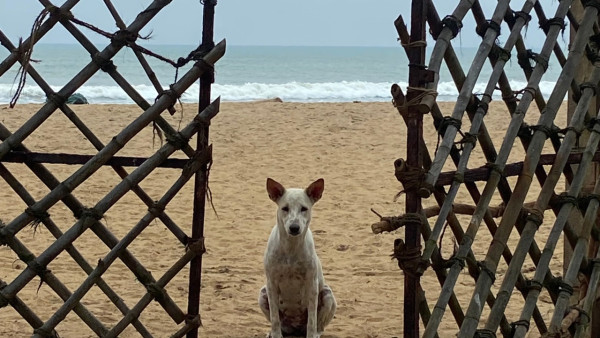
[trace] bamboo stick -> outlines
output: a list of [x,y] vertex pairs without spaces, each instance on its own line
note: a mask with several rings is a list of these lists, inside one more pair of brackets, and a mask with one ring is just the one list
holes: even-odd
[[[0,145],[0,159],[4,157],[10,150],[18,145],[44,122],[59,106],[61,102],[54,102],[59,100],[50,99],[44,106]],[[79,87],[96,73],[101,67],[93,61],[86,66],[61,89],[57,94],[61,98],[65,99],[72,95],[75,91]],[[129,27],[127,31],[133,35],[137,35],[142,28],[165,6],[171,1],[169,0],[154,0],[152,4],[145,10],[139,14]],[[103,51],[98,54],[99,58],[107,60],[113,57],[123,46],[115,42],[106,47]]]
[[[468,169],[464,171],[464,182],[468,182],[487,181],[493,169],[488,166],[483,166],[478,168]],[[507,164],[506,165],[502,175],[506,177],[517,176],[522,172],[524,165],[524,161]],[[441,173],[435,185],[436,187],[451,185],[457,175],[457,171],[450,171]],[[556,159],[556,154],[541,154],[538,165],[552,165]],[[578,152],[569,154],[567,160],[567,164],[579,164],[581,161],[582,153]],[[592,161],[595,162],[600,162],[600,151],[597,151],[593,156]]]
[[[462,79],[464,79],[464,74],[462,73],[460,64],[455,56],[451,46],[448,46],[444,55],[444,58],[448,64],[452,76],[458,88],[462,88]],[[479,133],[479,137],[480,143],[488,160],[492,161],[496,158],[496,154],[484,124],[482,123]],[[435,8],[429,1],[429,11],[428,18],[432,27],[436,27],[440,25],[439,18],[436,13]],[[504,178],[499,183],[499,189],[504,199],[508,200],[510,196],[510,188]],[[502,72],[499,82],[503,92],[512,93],[506,77]],[[467,182],[466,185],[476,204],[480,196],[476,187]],[[484,219],[492,234],[495,233],[496,227],[491,215],[486,214]],[[512,256],[508,248],[503,254],[508,263]],[[536,321],[540,321],[540,327],[543,323],[540,313],[536,309]],[[510,328],[504,324],[505,320],[503,318],[503,332],[508,332]],[[432,110],[432,116],[436,119],[436,107],[435,103]],[[458,157],[451,151],[454,162],[458,163]],[[479,4],[475,2],[472,9],[474,13]],[[473,119],[473,114],[469,111],[469,118]],[[441,112],[438,117],[441,119]],[[488,296],[488,304],[494,304],[489,302]],[[476,276],[473,273],[471,275]]]
[[[491,101],[491,97],[504,67],[506,60],[499,59],[496,64],[488,82],[485,92],[482,98],[483,104],[479,106],[474,116],[469,133],[475,135],[479,132],[484,117],[487,112],[486,106]],[[432,236],[426,243],[425,249],[423,253],[423,259],[428,260],[433,246],[435,246],[443,228],[447,214],[452,207],[453,202],[458,192],[461,182],[453,180],[445,201],[440,210],[440,214],[432,230]],[[449,126],[439,147],[431,168],[426,177],[426,183],[434,184],[437,179],[449,152],[450,148],[454,141],[457,131],[456,127]],[[473,87],[481,70],[481,67],[492,47],[485,46],[481,52],[486,52],[485,55],[476,55],[483,60],[473,63],[479,68],[474,72],[469,74],[473,77],[475,77],[467,91],[462,90],[456,103],[452,118],[461,119],[464,111],[472,94]],[[523,18],[519,17],[505,44],[504,49],[509,52],[513,47],[518,37],[520,37],[520,31],[524,26],[526,22]],[[458,166],[456,171],[457,175],[464,175],[471,152],[474,148],[474,143],[465,143],[463,149]],[[526,14],[532,9],[534,1],[527,1],[522,9]],[[506,7],[496,8],[495,14],[496,20],[499,15],[503,16],[507,9]]]
[[[100,151],[89,161],[47,195],[36,203],[33,207],[36,210],[47,210],[59,200],[68,194],[99,168],[131,139],[135,135],[170,105],[172,105],[176,98],[168,95],[162,95],[152,107],[147,110],[137,118],[116,136]],[[203,67],[198,63],[183,76],[180,81],[172,85],[173,93],[178,96],[186,90],[204,71]],[[5,227],[1,233],[4,235],[11,235],[16,233],[34,218],[27,213],[23,213]],[[225,44],[224,40],[205,56],[205,62],[213,63],[224,54]],[[9,143],[13,133],[0,146]]]
[[[451,45],[449,45],[446,50],[444,57],[448,65],[451,70],[451,74],[458,88],[461,88],[465,77]],[[492,161],[496,158],[496,154],[484,124],[482,123],[479,132],[480,143],[488,160]],[[434,6],[429,1],[428,16],[428,20],[432,27],[438,27],[441,23]],[[400,16],[395,23],[401,41],[405,47],[408,42],[409,38]],[[499,188],[502,194],[503,198],[507,201],[510,196],[510,188],[506,180],[502,178]],[[479,199],[480,195],[476,186],[466,182],[466,187],[476,203]],[[434,102],[431,113],[436,125],[442,120],[442,114]],[[487,213],[484,218],[487,226],[493,234],[497,228],[491,215]],[[507,90],[512,93],[505,75],[502,73],[499,82],[503,91]],[[451,155],[456,164],[459,160],[458,150],[452,147]],[[535,315],[536,321],[540,327],[544,326],[540,313],[536,310]],[[508,263],[513,256],[507,248],[503,254]],[[403,102],[397,96],[400,89],[391,91],[396,102]],[[459,225],[461,235],[457,233],[456,227],[451,227],[457,238],[462,238],[462,230]],[[504,318],[503,321],[503,332],[508,332],[510,329]],[[428,157],[423,159],[427,166],[431,161]],[[469,118],[473,119],[473,115],[469,111]],[[491,305],[493,301],[490,303],[488,298],[488,303]],[[473,272],[471,276],[476,276]],[[477,266],[473,269],[477,270]],[[439,202],[440,205],[444,202]],[[454,314],[454,309],[451,307]]]
[[[546,128],[550,128],[573,77],[574,69],[581,59],[595,20],[598,10],[593,7],[587,7],[584,16],[584,22],[581,24],[574,43],[569,53],[569,57],[564,67],[548,102],[545,112],[541,115],[538,124]],[[525,163],[526,171],[520,175],[513,195],[506,207],[510,210],[515,210],[521,206],[531,183],[534,171],[537,165],[542,147],[546,139],[546,135],[542,130],[537,130],[532,137],[531,144],[527,152]],[[460,334],[468,336],[474,333],[477,327],[478,320],[482,310],[481,304],[477,304],[476,297],[488,294],[492,281],[490,277],[483,273],[478,280],[474,293],[474,297],[470,303],[465,322],[461,328]],[[504,245],[510,234],[512,227],[518,215],[514,214],[507,214],[502,221],[486,256],[485,263],[490,270],[495,272],[499,256],[504,249]],[[537,64],[536,71],[541,66]]]
[[[191,248],[154,284],[158,288],[164,288],[170,281],[174,277],[197,255],[204,251],[204,247],[203,242],[194,243],[195,248]],[[108,338],[116,337],[128,326],[132,319],[138,317],[143,310],[154,298],[150,293],[146,293],[138,303],[134,307],[127,316],[124,317],[103,337]]]
[[[163,90],[162,86],[159,81],[154,72],[151,68],[144,55],[137,49],[133,48],[133,51],[141,65],[148,78],[159,95]],[[113,5],[109,0],[104,0],[104,2],[115,21],[117,27],[122,30],[126,29],[126,25]],[[173,115],[176,111],[173,106],[168,108],[169,114]]]
[[[458,258],[464,258],[472,244],[484,214],[499,181],[501,176],[498,172],[494,171],[484,189],[481,200],[478,203],[476,212],[473,216],[466,233],[465,238],[461,243],[458,254]],[[496,160],[495,165],[499,170],[502,170],[512,147],[513,142],[517,135],[518,129],[522,122],[525,113],[533,97],[532,93],[525,92],[516,112],[511,120],[508,131]],[[442,317],[447,301],[448,293],[443,290],[433,311],[431,320],[426,328],[424,336],[431,337],[436,330]],[[558,34],[558,27],[552,26],[542,49],[542,55],[548,56],[552,49]],[[460,272],[460,267],[455,265],[450,269],[449,276],[444,285],[443,289],[452,289],[457,279]],[[542,65],[537,64],[527,86],[536,88],[544,71]],[[557,17],[564,17],[571,1],[565,0],[560,3],[557,12]]]
[[[394,23],[398,32],[399,38],[403,45],[405,51],[408,56],[408,49],[407,47],[410,40],[410,36],[401,16],[400,15]],[[449,303],[450,309],[458,323],[463,321],[464,314],[454,293],[450,298]],[[427,150],[427,146],[422,138],[419,139],[419,144],[422,150],[422,161],[425,168],[429,167],[431,163],[431,159]],[[392,85],[392,94],[396,102],[403,102],[404,98],[401,88],[397,85]],[[441,113],[436,103],[434,105],[432,113],[435,119],[441,119]],[[445,279],[446,273],[442,269],[435,272],[441,284]],[[457,225],[452,229],[461,228],[457,218],[453,215],[449,219],[450,224]],[[428,226],[422,224],[421,234],[424,235],[430,232]],[[405,114],[399,109],[400,114],[408,126],[407,114]],[[433,256],[433,260],[441,259],[441,255],[436,251]]]
[[[423,168],[422,153],[426,149],[420,149],[420,141],[423,137],[423,113],[419,98],[422,93],[418,90],[410,89],[422,87],[425,81],[423,77],[423,69],[425,62],[425,47],[423,43],[426,39],[426,24],[423,19],[426,15],[426,7],[424,2],[420,0],[411,0],[411,32],[409,48],[407,52],[409,63],[408,89],[406,97],[407,105],[406,109],[407,123],[407,132],[406,136],[407,144],[406,165],[412,167]],[[420,283],[420,275],[415,273],[407,273],[403,281],[404,289],[403,293],[404,309],[403,321],[404,325],[403,331],[406,338],[419,338],[419,305],[416,292]],[[407,250],[421,252],[419,223],[413,222],[405,226],[405,244]],[[405,209],[407,213],[418,213],[422,207],[420,198],[414,190],[408,190],[405,197]]]
[[[191,235],[189,239],[189,244],[192,245],[204,241],[205,211],[206,200],[208,188],[209,171],[208,164],[203,164],[195,176],[194,182],[193,215],[192,214]],[[199,254],[191,259],[189,269],[188,297],[187,316],[192,317],[200,314],[200,300],[202,269],[203,251]],[[202,33],[201,46],[208,48],[214,45],[214,25],[216,0],[202,1]],[[200,91],[198,95],[198,111],[203,110],[210,104],[212,84],[214,80],[214,71],[204,73],[200,78],[199,85]],[[206,148],[209,144],[209,126],[205,125],[197,132],[196,149],[199,151]],[[187,333],[186,338],[197,338],[198,334],[198,330],[194,329]]]
[[[589,315],[593,313],[594,304],[595,304],[597,297],[596,298],[598,287],[600,284],[600,270],[598,262],[600,261],[600,251],[599,249],[595,257],[595,261],[593,262],[591,275],[589,279],[589,285],[584,301],[583,307],[583,311]],[[592,335],[589,331],[591,324],[589,322],[578,326],[575,333],[574,338],[580,338],[589,337]]]
[[[75,125],[92,144],[97,150],[101,150],[105,146],[77,116],[65,103],[59,108]],[[162,212],[160,218],[165,225],[182,243],[186,244],[187,236],[183,232],[172,220],[167,214]],[[28,68],[28,72],[34,80],[46,94],[47,98],[55,94],[51,88],[37,72],[31,64]],[[111,165],[117,174],[122,178],[128,175],[127,171],[120,166],[127,164],[127,160],[125,163],[113,163],[113,161],[118,161],[119,157],[112,157],[107,163]],[[152,198],[145,193],[138,185],[131,190],[150,208],[154,202]],[[165,133],[173,135],[177,133],[172,128],[161,116],[156,120]],[[8,48],[14,47],[5,35],[0,30],[0,42]],[[184,166],[186,161],[174,159],[168,159],[160,165],[169,166],[172,162],[175,167],[177,162]],[[194,152],[188,144],[182,149],[188,156],[192,157]],[[18,153],[13,151],[3,158],[5,162],[10,161],[11,155]],[[81,41],[90,45],[92,49],[91,54],[95,48],[88,40]],[[144,161],[134,158],[133,163],[140,163]],[[119,75],[115,70],[111,72],[114,76]],[[145,110],[150,106],[145,100]],[[41,0],[46,4],[47,0]]]
[[[460,242],[464,236],[464,231],[455,215],[450,212],[448,219],[448,223],[457,241]],[[475,256],[471,250],[467,255],[465,262],[470,276],[476,280],[480,272]],[[449,303],[450,308],[457,321],[459,328],[464,320],[464,314],[456,297],[453,294],[450,298]],[[431,237],[431,229],[429,224],[423,224],[422,229],[423,239],[426,240]],[[444,269],[436,272],[440,285],[443,285],[448,274],[445,268]],[[434,192],[434,196],[438,204],[442,204],[445,197],[445,195],[438,190]],[[432,262],[440,261],[442,258],[438,248],[435,248],[432,258]],[[495,297],[491,294],[486,298],[486,302],[491,306],[495,303]],[[506,330],[510,329],[508,323],[505,317],[503,315],[502,324]],[[510,262],[512,255],[507,249],[505,258]],[[427,321],[431,318],[430,314]],[[428,326],[426,322],[424,326]]]
[[[580,236],[573,250],[572,256],[563,280],[563,283],[571,287],[577,282],[577,278],[583,257],[585,257],[587,248],[590,238],[591,229],[595,226],[599,203],[597,199],[592,199],[589,204],[586,211],[585,217]],[[567,287],[560,287],[559,294],[550,324],[550,333],[555,333],[560,332],[562,320],[569,304],[571,293]],[[600,180],[597,180],[597,184],[594,188],[594,193],[600,193]],[[595,302],[595,293],[593,296]]]
[[[540,27],[547,22],[547,17],[546,17],[542,6],[539,1],[536,1],[535,6],[535,11]],[[554,47],[554,54],[562,68],[565,64],[567,59],[564,54],[560,45],[556,44]],[[574,97],[578,98],[581,96],[579,84],[575,78],[572,80],[570,89]]]
[[[434,82],[425,87],[432,90],[437,90],[437,86],[439,81],[439,73],[444,55],[447,48],[451,43],[450,42],[454,37],[451,28],[447,27],[444,27],[438,36],[430,57],[430,61],[428,67],[429,70],[434,72]],[[456,7],[452,14],[452,15],[457,21],[461,22],[469,10],[474,5],[475,0],[461,0]],[[426,97],[422,104],[426,107],[422,109],[429,111],[435,99]]]
[[[120,183],[108,194],[95,205],[93,209],[102,214],[130,189],[133,184],[137,184],[155,168],[155,164],[163,160],[176,150],[176,147],[168,143],[161,147],[158,151]],[[40,265],[45,266],[57,256],[63,250],[65,246],[71,243],[83,233],[86,229],[92,225],[89,217],[81,217],[65,234],[46,249],[36,260]],[[192,123],[181,132],[182,136],[189,139],[187,135],[191,132],[196,131],[199,126],[201,121],[208,121],[218,112],[219,100],[217,99],[211,106],[196,117]],[[5,293],[11,296],[29,282],[35,273],[32,269],[26,268],[14,281],[5,288]],[[174,302],[171,306],[165,303],[166,309],[171,315],[180,311],[173,310]],[[176,322],[183,321],[183,313],[174,318]],[[137,274],[143,274],[143,272],[138,271]]]
[[192,319],[193,320],[186,321],[186,325],[182,327],[172,335],[171,334],[170,338],[180,338],[187,334],[190,331],[198,328],[202,325],[199,314]]
[[[480,74],[484,64],[494,45],[499,32],[490,27],[486,31],[483,39],[472,62],[462,87],[458,96],[451,116],[453,120],[461,121],[465,111],[472,98],[472,93]],[[432,186],[435,182],[444,165],[459,129],[456,125],[450,124],[447,128],[442,140],[439,145],[434,159],[432,165],[425,178],[425,183]],[[494,11],[491,21],[499,26],[502,22],[504,16],[509,6],[509,1],[500,1]],[[506,50],[510,51],[526,22],[523,18],[519,18],[516,23],[517,28],[512,28],[510,36],[505,45]],[[498,62],[494,69],[500,69],[496,72],[496,76],[491,76],[487,86],[493,86],[492,93],[495,88],[502,69],[506,61],[502,62]],[[528,0],[524,6],[524,11],[528,12],[532,9],[533,3],[537,0]],[[433,230],[433,236],[439,235],[440,227],[435,224]],[[479,130],[480,122],[474,129],[475,135]],[[455,199],[451,192],[449,192],[450,200]],[[468,155],[463,161],[465,166],[468,159]],[[477,119],[477,114],[475,120],[483,120],[483,116]],[[469,145],[473,146],[470,142],[465,145]]]
[[[28,152],[12,151],[1,161],[12,163],[23,163],[27,162],[34,163],[59,164],[76,165],[82,165],[88,162],[94,155],[69,154],[61,153],[48,153]],[[132,157],[114,156],[102,165],[113,166],[120,166],[137,167],[148,158],[136,157]],[[187,159],[166,159],[164,162],[159,164],[158,168],[176,168],[180,169],[184,167],[189,160]]]
[[[454,293],[450,298],[449,302],[449,306],[457,322],[461,324],[464,317],[464,314]],[[451,228],[454,234],[458,238],[460,238],[462,231],[460,224],[458,220],[452,212],[448,217],[448,221],[451,225]],[[424,240],[428,238],[431,231],[427,224],[422,224],[421,233]],[[440,283],[443,283],[446,277],[446,273],[445,270],[436,270],[435,273]],[[430,165],[431,159],[427,151],[422,152],[424,166],[426,167]],[[432,256],[432,261],[438,261],[442,260],[437,247]],[[433,193],[438,201],[444,199],[444,195],[439,190]],[[408,36],[408,32],[406,32],[406,27],[404,27],[399,30],[400,35],[404,37]],[[426,150],[426,146],[421,138],[421,146]],[[469,264],[475,262],[474,258]],[[470,270],[471,268],[477,269],[469,265]],[[437,118],[436,114],[434,113],[434,118]],[[436,105],[434,105],[434,112],[436,109],[435,110]],[[400,115],[404,118],[405,118],[405,115]],[[397,87],[400,92],[401,90]],[[440,117],[441,113],[439,113]]]
[[[108,67],[107,72],[132,100],[145,111],[151,106],[135,89],[132,85],[127,82],[125,78],[121,75],[115,67]],[[74,24],[67,20],[62,20],[61,23],[65,29],[70,32],[87,51],[93,56],[98,55],[100,52],[91,41],[88,40]],[[158,116],[154,121],[163,131],[166,135],[176,135],[177,131],[161,116]],[[187,144],[181,149],[185,154],[191,158],[194,154],[193,148]],[[47,0],[38,0],[44,5],[50,2]],[[71,120],[79,127],[79,125],[76,120]],[[68,117],[71,116],[63,110]],[[81,127],[80,130],[85,131]]]
[[[134,274],[139,281],[144,284],[150,284],[155,282],[150,272],[145,269],[129,251],[125,250],[120,258],[125,264]],[[43,165],[34,163],[25,163],[39,179],[50,189],[54,189],[61,184]],[[91,229],[110,249],[118,243],[118,239],[111,233],[105,225],[98,221],[94,220]],[[72,211],[74,215],[81,215],[85,209],[84,205],[77,200],[72,194],[68,194],[61,201]],[[164,299],[158,301],[172,318],[183,318],[183,313],[175,308],[173,300],[167,294]],[[0,139],[4,139],[11,134],[0,122]],[[28,151],[23,145],[16,149]]]
[[[556,156],[556,160],[538,196],[534,209],[542,211],[546,209],[554,192],[556,185],[561,177],[562,170],[566,164],[571,150],[576,143],[577,135],[575,130],[579,130],[583,127],[588,108],[595,92],[592,88],[585,88],[578,105],[569,127],[573,128],[568,131]],[[526,257],[526,253],[534,240],[535,233],[539,225],[530,220],[526,224],[515,251],[515,255],[508,267],[497,297],[498,302],[494,306],[491,311],[486,324],[486,329],[495,331],[498,324],[499,315],[504,311],[516,282],[516,276],[520,273],[522,265]],[[587,156],[586,161],[581,163],[569,189],[569,196],[577,196],[580,192],[591,161],[591,156]],[[547,241],[542,255],[545,259],[540,261],[535,274],[546,275],[552,254],[557,241],[551,242]],[[600,68],[596,67],[590,80],[593,84],[600,82]],[[597,147],[597,144],[591,144],[587,151],[592,154]],[[535,302],[536,298],[531,298],[527,295],[527,300]]]
[[[21,316],[26,321],[30,324],[33,329],[37,328],[44,324],[41,319],[17,296],[10,299],[7,299],[7,301]],[[0,295],[2,289],[7,285],[1,278],[0,281]],[[49,334],[51,338],[59,338],[55,330]]]
[[[453,203],[451,211],[456,214],[469,215],[473,215],[473,214],[477,206],[459,203]],[[506,211],[504,204],[496,206],[490,206],[488,209],[491,217],[495,218],[499,218],[503,216]],[[440,207],[439,205],[422,209],[425,217],[430,218],[435,217],[439,215]],[[535,202],[528,202],[523,205],[523,209],[529,209],[534,208]]]
[[[19,259],[27,264],[26,270],[30,271],[35,275],[39,274],[41,279],[51,287],[62,300],[67,300],[72,294],[65,285],[61,283],[51,271],[46,269],[47,263],[41,263],[39,257],[37,259],[34,254],[25,247],[20,240],[16,237],[4,238],[4,242],[18,255]],[[109,330],[82,304],[78,302],[73,307],[74,311],[82,320],[88,326],[100,337]],[[4,298],[9,299],[15,297],[16,293],[11,293],[11,287],[15,281],[3,288],[0,292]],[[35,328],[36,331],[49,333],[55,330],[53,328],[45,330],[42,326]]]
[[[493,162],[496,158],[496,154],[492,143],[488,136],[485,126],[482,124],[479,133],[479,140],[483,151],[489,162]],[[505,204],[509,199],[511,195],[511,189],[504,177],[501,177],[498,185],[498,189]],[[487,22],[478,2],[473,3],[472,12],[475,17],[478,26],[485,27]],[[508,82],[506,75],[502,72],[498,82],[504,98],[513,93]],[[546,330],[546,326],[536,306],[534,313],[534,318],[539,329],[542,331]],[[534,241],[529,252],[535,264],[537,264],[541,253]],[[484,216],[484,220],[493,236],[497,229],[493,221],[487,213]],[[542,166],[537,166],[535,173],[541,185],[545,180],[546,174]],[[545,103],[544,99],[540,93],[536,91],[535,99],[538,106],[541,110],[545,107]],[[565,232],[570,242],[574,242],[576,237],[568,223],[565,228]],[[513,101],[504,100],[512,116],[517,108]],[[560,145],[560,140],[557,135],[551,135],[551,142],[557,151]],[[516,43],[517,52],[522,53],[525,49],[522,39],[519,37]],[[572,180],[572,171],[569,167],[565,167],[564,174],[568,181]],[[512,256],[509,250],[505,248],[503,255],[508,264]],[[573,221],[577,222],[582,217],[577,213],[573,213]],[[503,317],[502,334],[509,334],[510,329],[505,328]],[[460,69],[460,63],[454,66],[447,60],[449,68]],[[530,146],[527,139],[521,139],[526,150]],[[524,280],[524,276],[518,276],[518,283],[523,286]],[[498,60],[490,56],[491,65],[495,65]],[[523,227],[521,222],[517,222],[517,229],[521,232]],[[514,21],[507,20],[510,28],[514,28]],[[469,188],[469,183],[466,183],[467,188],[473,196],[473,189]],[[550,294],[554,301],[556,295],[552,291]],[[445,57],[451,51],[451,47],[448,47]],[[531,73],[526,72],[526,77],[530,79]],[[473,198],[476,203],[479,201],[479,197]],[[473,113],[468,111],[471,119]],[[559,210],[553,209],[557,214]],[[454,78],[456,71],[452,73]],[[512,15],[507,12],[507,16]],[[458,84],[457,88],[462,88]],[[434,23],[434,27],[438,24]],[[432,114],[436,111],[432,110]]]
[[[36,43],[49,31],[55,26],[59,19],[59,17],[50,16],[50,18],[46,20],[34,34],[21,43],[22,46],[29,46]],[[4,75],[4,73],[10,69],[21,57],[21,51],[13,48],[9,56],[0,63],[0,76]],[[68,0],[60,7],[60,11],[67,12],[71,10],[80,0]]]
[[[48,331],[56,327],[79,302],[91,288],[95,284],[100,280],[101,276],[120,255],[123,250],[157,217],[153,211],[149,211],[123,238],[99,263],[80,286],[42,327],[42,329]],[[170,202],[198,169],[210,159],[210,150],[204,156],[200,156],[191,162],[189,169],[181,172],[183,173],[156,204],[164,208]],[[192,124],[187,127],[181,132],[182,136],[189,140],[199,126]],[[103,200],[99,201],[95,207],[101,210],[107,208],[102,206],[104,200],[108,198],[108,194]],[[177,149],[168,143],[164,149],[168,152],[173,152]]]
[[[5,166],[0,163],[0,175],[28,206],[34,205],[35,200],[29,193],[7,169]],[[114,290],[101,278],[97,283],[98,286],[123,314],[125,314],[130,310],[127,306]],[[89,274],[93,269],[91,266],[79,251],[72,245],[68,245],[65,249],[78,265],[83,269],[86,274]],[[64,234],[55,223],[50,218],[46,218],[41,221],[56,239],[60,238]],[[136,319],[133,325],[143,337],[152,337],[140,321]],[[44,323],[40,320],[39,325],[34,326],[34,328],[38,328]]]

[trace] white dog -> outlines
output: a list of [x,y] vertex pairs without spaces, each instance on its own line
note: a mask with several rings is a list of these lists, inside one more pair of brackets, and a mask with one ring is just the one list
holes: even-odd
[[259,292],[259,306],[271,324],[271,333],[266,337],[277,338],[285,336],[300,336],[310,338],[320,337],[325,327],[333,318],[336,308],[336,302],[331,289],[325,284],[320,261],[315,250],[312,234],[309,228],[312,206],[321,198],[324,187],[324,180],[320,179],[314,182],[306,189],[286,189],[279,183],[269,178],[267,182],[268,196],[278,205],[277,214],[277,223],[274,227],[268,240],[264,261],[267,283]]

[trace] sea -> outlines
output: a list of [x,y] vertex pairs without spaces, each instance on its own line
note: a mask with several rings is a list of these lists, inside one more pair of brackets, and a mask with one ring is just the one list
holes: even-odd
[[[213,97],[221,96],[222,101],[241,102],[276,98],[293,102],[314,102],[391,101],[390,86],[395,83],[406,89],[408,78],[408,60],[402,47],[312,47],[290,46],[228,46],[225,56],[217,62],[214,86],[212,92]],[[56,44],[39,44],[33,48],[32,65],[55,91],[59,90],[91,60],[89,55],[80,45]],[[107,74],[100,71],[76,91],[85,96],[90,104],[124,104],[133,102]],[[118,70],[138,92],[151,103],[158,95],[131,49],[125,48],[112,59]],[[188,69],[188,65],[177,70],[170,64],[148,56],[148,61],[165,89]],[[18,65],[14,65],[8,72],[0,76],[0,104],[8,103],[16,90]],[[459,93],[445,65],[440,73],[440,82],[438,88],[438,101],[454,101]],[[526,87],[527,81],[513,51],[512,57],[504,69],[514,91]],[[171,45],[150,45],[146,47],[156,53],[173,60],[186,56],[195,46]],[[561,71],[560,63],[553,57],[539,87],[545,97],[549,96]],[[18,102],[23,103],[40,103],[46,100],[45,95],[29,76]],[[476,47],[453,46],[466,73],[477,51]],[[475,94],[483,92],[492,69],[490,63],[486,62],[474,90]],[[198,84],[194,84],[180,99],[184,102],[198,102]],[[4,60],[9,54],[3,48],[0,52],[0,60]],[[566,42],[562,41],[561,46],[566,49]],[[428,47],[427,59],[432,50]],[[494,97],[500,99],[498,91]],[[96,46],[101,50],[103,46]]]

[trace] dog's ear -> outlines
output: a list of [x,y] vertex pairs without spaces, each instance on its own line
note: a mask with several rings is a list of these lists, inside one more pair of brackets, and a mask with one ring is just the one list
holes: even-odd
[[281,184],[270,178],[267,178],[266,186],[268,194],[270,199],[276,202],[282,197],[285,192],[285,189]]
[[324,180],[321,178],[314,182],[309,185],[305,190],[306,193],[312,201],[314,205],[321,197],[324,189]]

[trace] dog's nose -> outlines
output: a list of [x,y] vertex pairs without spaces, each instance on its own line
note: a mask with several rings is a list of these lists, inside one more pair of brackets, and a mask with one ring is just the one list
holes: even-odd
[[299,224],[295,223],[293,224],[291,224],[289,230],[290,230],[290,234],[296,236],[294,235],[298,235],[300,232],[300,228]]

